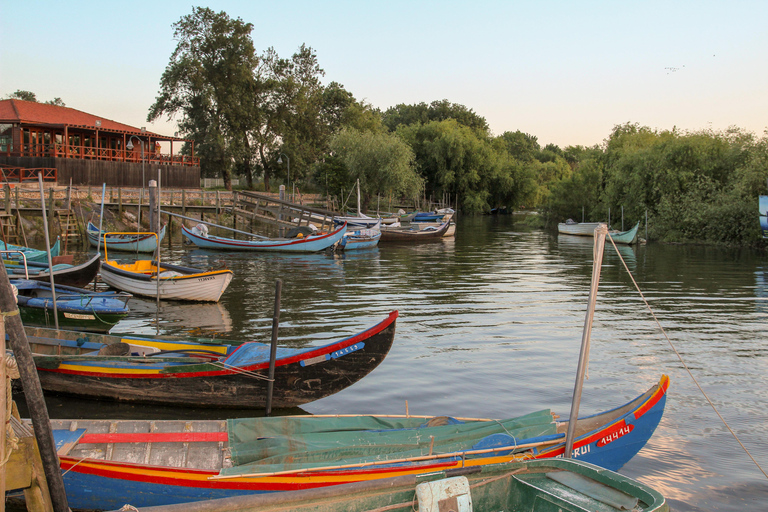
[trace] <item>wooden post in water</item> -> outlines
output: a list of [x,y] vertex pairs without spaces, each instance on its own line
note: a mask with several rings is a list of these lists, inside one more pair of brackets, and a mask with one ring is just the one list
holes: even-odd
[[159,235],[160,229],[158,190],[158,183],[154,180],[150,180],[148,185],[149,193],[149,231],[153,232]]
[[273,317],[272,332],[270,351],[270,360],[268,373],[267,390],[265,413],[266,417],[271,415],[272,399],[274,388],[274,380],[276,357],[280,309],[281,295],[282,279],[277,279],[275,283],[275,300]]
[[591,286],[584,326],[580,352],[569,420],[566,437],[566,444],[563,457],[572,458],[573,447],[581,395],[583,387],[583,383],[589,358],[590,340],[596,299],[600,277],[605,241],[608,230],[606,224],[600,223],[595,230],[594,236],[593,267]]
[[181,192],[182,210],[182,215],[186,216],[186,189],[182,188]]
[[[45,223],[47,233],[50,238],[53,238],[53,224],[55,208],[54,187],[49,188],[49,202],[50,204],[48,214],[48,219],[46,225]],[[41,197],[44,204],[44,195],[42,187],[42,178],[40,178]],[[43,209],[43,215],[45,218],[45,209]]]
[[216,214],[215,218],[216,220],[216,224],[220,224],[220,214],[221,204],[220,195],[220,191],[216,190]]
[[16,360],[29,412],[32,422],[53,506],[54,512],[68,512],[69,509],[61,471],[53,437],[49,418],[36,367],[31,354],[28,341],[19,315],[17,306],[5,268],[0,273],[0,314],[4,320],[4,327],[8,335],[9,346],[13,353]]
[[5,210],[7,214],[10,214],[11,210],[11,198],[10,185],[7,183],[3,185],[4,199]]
[[122,191],[122,187],[118,187],[118,216],[122,218],[123,210]]

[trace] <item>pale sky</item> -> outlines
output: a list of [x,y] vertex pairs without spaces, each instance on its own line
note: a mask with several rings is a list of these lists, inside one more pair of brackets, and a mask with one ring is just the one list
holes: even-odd
[[147,112],[159,91],[160,78],[176,45],[171,25],[192,12],[192,5],[207,7],[254,24],[252,38],[258,54],[273,46],[280,57],[288,58],[304,43],[314,49],[326,74],[322,83],[339,82],[357,98],[383,110],[391,106],[446,99],[466,106],[485,118],[494,134],[518,130],[534,135],[542,146],[552,142],[560,146],[601,144],[615,125],[630,122],[657,129],[722,130],[734,125],[762,137],[768,125],[768,1],[744,1],[515,1],[384,1],[260,0],[195,2],[170,0],[83,3],[27,0],[0,0],[0,99],[19,89],[34,92],[40,102],[60,97],[68,107],[166,135],[176,132],[174,122],[146,123]]

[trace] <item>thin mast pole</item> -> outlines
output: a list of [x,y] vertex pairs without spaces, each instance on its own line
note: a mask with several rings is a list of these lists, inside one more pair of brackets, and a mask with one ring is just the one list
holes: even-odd
[[571,458],[573,450],[574,439],[584,378],[588,364],[590,345],[590,339],[602,263],[604,248],[604,242],[609,228],[601,222],[595,230],[593,256],[594,254],[592,279],[587,311],[585,319],[580,353],[578,363],[577,372],[566,438],[566,444],[563,458]]
[[99,231],[97,247],[97,253],[100,254],[100,245],[102,236],[103,216],[105,196],[106,183],[103,183],[102,190],[101,205],[99,223]]
[[52,260],[48,227],[48,223],[45,200],[43,185],[42,173],[38,171],[39,184],[41,199],[42,213],[47,254],[49,271],[49,280],[52,294],[54,321],[55,319],[55,329],[59,330],[56,294]]

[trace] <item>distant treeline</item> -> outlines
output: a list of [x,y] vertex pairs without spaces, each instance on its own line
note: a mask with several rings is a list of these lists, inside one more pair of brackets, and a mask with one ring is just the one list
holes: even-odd
[[518,131],[492,135],[485,119],[467,107],[444,100],[407,105],[402,103],[382,111],[359,99],[337,82],[321,83],[324,72],[313,49],[303,44],[291,58],[280,58],[272,47],[257,55],[250,35],[254,25],[207,8],[196,7],[174,25],[174,38],[179,42],[160,81],[160,91],[148,114],[149,122],[165,115],[178,120],[179,136],[194,141],[204,177],[221,177],[229,189],[232,175],[244,178],[249,188],[275,190],[273,180],[304,192],[325,192],[343,202],[359,179],[364,209],[378,197],[392,204],[413,204],[414,199],[448,200],[464,214],[485,213],[496,207],[539,210],[541,222],[550,227],[565,220],[607,221],[610,213],[615,225],[623,212],[625,226],[648,219],[648,236],[659,241],[689,241],[743,245],[763,245],[758,222],[757,195],[766,192],[768,157],[767,140],[735,128],[721,133],[705,130],[697,132],[660,131],[630,123],[616,126],[602,145],[561,147],[551,144],[541,147],[535,136]]

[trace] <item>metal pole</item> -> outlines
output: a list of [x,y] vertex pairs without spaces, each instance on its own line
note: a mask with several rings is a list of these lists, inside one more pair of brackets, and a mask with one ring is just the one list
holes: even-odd
[[265,411],[265,415],[268,416],[271,414],[272,402],[272,398],[274,387],[274,380],[279,321],[282,283],[282,279],[277,279],[275,283],[275,300],[273,318],[269,369],[267,387],[267,393]]
[[42,212],[44,227],[45,238],[47,255],[48,259],[49,275],[53,304],[53,310],[56,330],[59,330],[59,326],[57,310],[56,292],[55,288],[53,268],[50,246],[50,240],[48,230],[48,223],[43,185],[42,173],[38,171],[39,184],[41,199]]
[[595,230],[595,237],[593,255],[594,255],[592,279],[587,311],[585,319],[581,348],[578,363],[577,371],[567,432],[565,451],[563,455],[566,458],[571,458],[573,450],[574,439],[583,384],[589,357],[591,331],[599,282],[606,235],[608,230],[606,225],[601,223]]
[[100,253],[100,245],[102,237],[103,217],[104,205],[105,189],[106,185],[107,184],[103,183],[102,192],[102,197],[100,214],[99,225],[99,231],[97,247],[97,253],[101,254]]

